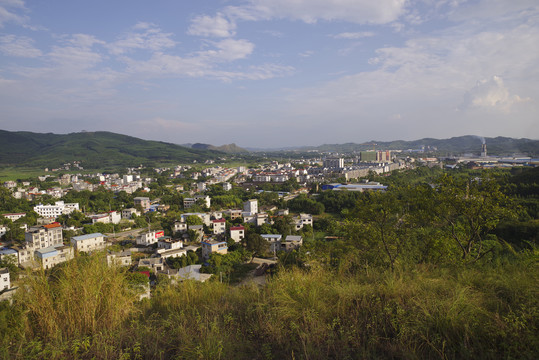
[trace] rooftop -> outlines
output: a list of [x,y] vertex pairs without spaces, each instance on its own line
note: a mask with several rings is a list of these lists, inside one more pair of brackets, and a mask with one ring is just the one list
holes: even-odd
[[93,234],[88,234],[77,236],[72,237],[71,239],[75,241],[81,241],[90,239],[98,237],[106,237],[106,236],[100,233],[91,233]]

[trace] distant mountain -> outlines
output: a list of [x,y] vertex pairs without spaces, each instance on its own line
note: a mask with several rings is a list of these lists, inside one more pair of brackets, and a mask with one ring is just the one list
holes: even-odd
[[196,144],[185,144],[188,145],[193,149],[206,150],[212,150],[219,151],[232,154],[244,153],[248,153],[249,151],[243,148],[239,147],[234,143],[220,146],[216,146],[208,144],[198,143],[194,143]]
[[417,150],[423,147],[432,151],[443,154],[459,154],[468,153],[479,154],[481,151],[481,146],[484,140],[487,145],[487,153],[493,155],[499,155],[526,154],[530,156],[539,156],[539,140],[533,140],[524,138],[520,139],[515,139],[506,137],[484,138],[472,135],[467,136],[453,137],[449,139],[441,139],[427,138],[411,141],[405,141],[401,140],[393,141],[371,141],[359,144],[355,143],[337,144],[326,144],[314,147],[304,147],[299,150],[316,150],[326,152],[336,152],[347,153],[357,151],[371,150],[374,148],[380,150]]
[[21,132],[12,132],[0,130],[0,166],[28,166],[55,167],[67,162],[82,161],[82,167],[90,169],[117,166],[135,166],[141,164],[145,165],[174,162],[179,163],[198,162],[220,157],[224,153],[214,150],[187,148],[179,145],[155,141],[149,141],[129,136],[108,132],[87,132],[64,134]]

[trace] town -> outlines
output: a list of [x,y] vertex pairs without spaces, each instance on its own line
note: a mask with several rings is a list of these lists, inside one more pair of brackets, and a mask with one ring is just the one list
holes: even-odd
[[[193,296],[190,309],[205,310],[209,299],[196,301],[205,291],[230,295],[241,290],[241,297],[230,301],[212,295],[211,306],[235,308],[244,301],[254,307],[253,296],[262,292],[273,302],[285,287],[287,301],[309,302],[295,288],[313,282],[306,295],[312,297],[315,288],[372,278],[383,282],[383,276],[397,276],[409,266],[421,269],[425,266],[464,267],[467,271],[516,256],[524,261],[533,254],[537,231],[534,194],[529,190],[537,169],[537,160],[526,156],[501,157],[489,156],[483,143],[478,154],[436,157],[431,149],[394,151],[375,150],[347,153],[315,152],[292,159],[268,159],[263,156],[244,164],[209,161],[171,166],[121,168],[113,172],[98,172],[85,169],[83,160],[67,163],[60,168],[42,169],[42,175],[5,181],[0,188],[0,299],[8,314],[10,307],[26,306],[50,296],[63,303],[75,297],[82,313],[93,302],[104,309],[100,318],[113,317],[101,326],[122,327],[121,312],[132,319],[138,311],[149,311],[180,296]],[[70,319],[81,332],[92,335],[94,345],[100,340],[84,321]],[[136,358],[135,347],[114,352]],[[45,337],[49,332],[41,320],[34,326]],[[42,308],[64,317],[64,308]],[[78,357],[86,354],[79,345],[74,345]],[[30,311],[41,314],[42,303]],[[287,302],[283,306],[290,311],[295,305]],[[216,357],[210,345],[208,358]],[[261,356],[257,349],[249,351],[257,357]],[[311,310],[298,303],[302,312]]]

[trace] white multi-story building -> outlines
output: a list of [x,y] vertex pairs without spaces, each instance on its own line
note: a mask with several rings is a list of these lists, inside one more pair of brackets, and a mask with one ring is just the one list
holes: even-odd
[[0,268],[0,291],[10,289],[11,287],[10,281],[10,277],[9,270],[6,268]]
[[158,249],[170,250],[179,249],[183,248],[183,241],[182,241],[178,239],[173,239],[167,236],[164,236],[158,239]]
[[92,224],[99,222],[107,224],[110,223],[115,224],[119,224],[121,220],[121,216],[119,212],[115,211],[111,211],[107,213],[93,215],[89,216],[92,220]]
[[25,214],[27,213],[7,213],[1,215],[8,219],[12,221],[13,222],[27,215]]
[[106,246],[106,236],[100,233],[94,233],[78,236],[72,237],[71,242],[72,246],[79,252],[89,252],[97,250],[103,250]]
[[226,220],[221,218],[221,219],[212,220],[213,232],[214,235],[223,234],[225,234],[226,230]]
[[132,215],[136,215],[139,216],[141,215],[139,211],[134,208],[130,208],[126,209],[123,209],[122,212],[122,218],[129,219],[131,219]]
[[256,199],[251,199],[244,202],[243,207],[243,212],[249,214],[247,215],[252,215],[258,213],[258,200]]
[[187,225],[185,222],[178,222],[178,221],[174,223],[173,228],[173,232],[175,233],[179,232],[183,233],[187,231],[188,230]]
[[245,235],[245,228],[242,226],[237,226],[235,227],[231,227],[230,230],[230,238],[234,240],[235,242],[239,242],[244,239]]
[[159,230],[155,231],[151,231],[138,235],[136,239],[136,244],[139,245],[143,245],[147,246],[150,245],[157,243],[159,238],[164,236],[164,231],[162,230]]
[[303,214],[303,213],[298,216],[299,217],[294,218],[295,226],[295,230],[297,231],[302,229],[304,225],[308,225],[312,226],[313,224],[313,219],[312,215],[308,214]]
[[206,213],[183,213],[185,214],[181,214],[181,222],[186,222],[187,217],[194,215],[199,217],[207,227],[211,225],[210,215]]
[[223,190],[226,191],[228,191],[232,189],[232,185],[230,183],[226,182],[224,182],[222,186],[223,186]]
[[29,228],[25,233],[25,240],[28,248],[39,249],[63,244],[62,225],[56,222],[50,224],[39,226],[34,226]]
[[323,163],[323,167],[326,168],[344,168],[344,160],[343,158],[333,157],[328,157],[324,159]]
[[58,264],[69,260],[73,258],[73,248],[69,246],[58,245],[41,249],[35,250],[35,257],[41,264],[44,269],[48,269]]
[[107,255],[107,264],[110,266],[116,265],[117,266],[131,266],[132,262],[131,252],[129,251],[125,251],[123,252],[111,253]]
[[70,214],[74,211],[79,209],[79,203],[65,203],[62,201],[58,201],[53,205],[44,205],[40,204],[34,207],[34,211],[43,217],[53,217],[55,218],[61,215],[66,214]]

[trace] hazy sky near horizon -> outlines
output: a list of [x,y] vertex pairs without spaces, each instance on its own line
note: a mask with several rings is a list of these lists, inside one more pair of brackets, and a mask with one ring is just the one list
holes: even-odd
[[249,147],[271,147],[434,137],[443,138],[462,135],[505,136],[539,139],[539,0],[161,0],[60,0],[48,1],[0,0],[0,130],[64,133],[101,130],[176,143],[202,142],[217,145],[232,143]]

